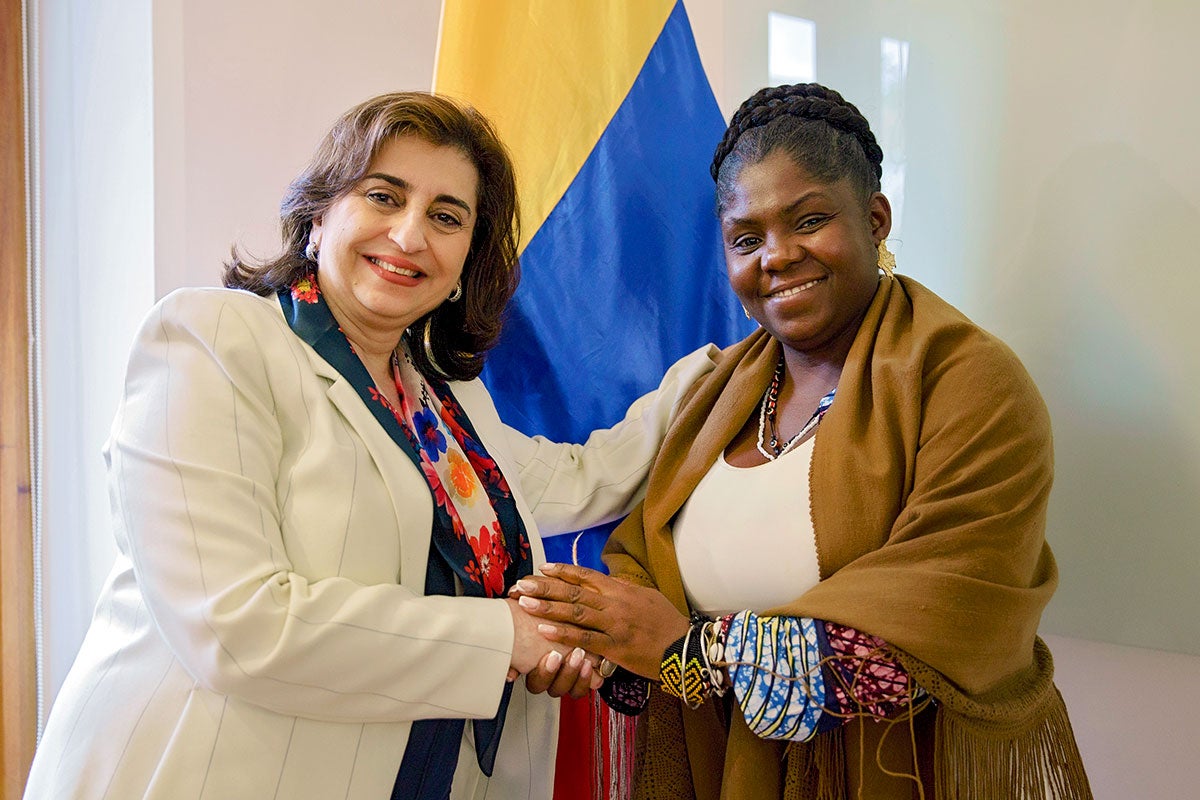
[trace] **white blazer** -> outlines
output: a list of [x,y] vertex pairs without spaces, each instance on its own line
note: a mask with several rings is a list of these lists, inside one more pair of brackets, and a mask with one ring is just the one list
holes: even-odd
[[[509,610],[500,599],[422,596],[432,523],[432,502],[424,477],[379,426],[351,386],[287,326],[276,299],[222,289],[186,289],[173,292],[154,307],[136,337],[111,438],[106,446],[113,528],[120,553],[80,652],[52,709],[25,792],[27,800],[78,798],[387,800],[414,719],[449,717],[486,718],[495,714],[510,662],[514,631]],[[621,423],[579,445],[560,445],[504,427],[480,381],[452,384],[455,394],[511,485],[530,536],[535,566],[545,561],[539,534],[584,528],[626,513],[639,499],[646,473],[681,393],[711,367],[715,349],[698,350],[672,367],[659,389],[638,401]],[[492,779],[479,772],[467,724],[452,798],[551,798],[558,722],[557,700],[527,693],[519,682],[514,691]]]

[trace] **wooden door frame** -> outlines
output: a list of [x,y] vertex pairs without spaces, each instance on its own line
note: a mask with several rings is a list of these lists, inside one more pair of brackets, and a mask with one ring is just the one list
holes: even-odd
[[25,91],[22,0],[0,0],[0,121],[0,776],[0,798],[20,799],[36,744],[36,672],[34,644],[32,499],[30,490],[29,351],[27,296],[27,260],[24,115]]

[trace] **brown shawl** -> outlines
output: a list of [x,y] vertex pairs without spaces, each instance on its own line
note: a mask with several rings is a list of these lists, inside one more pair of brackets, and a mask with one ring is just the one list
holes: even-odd
[[[933,708],[889,732],[887,723],[854,721],[839,731],[789,746],[754,737],[735,710],[727,732],[712,702],[693,713],[655,689],[642,737],[638,797],[769,798],[917,797],[913,779],[888,777],[884,770],[915,775],[940,798],[1091,797],[1061,697],[1053,685],[1050,654],[1036,634],[1039,618],[1057,583],[1056,564],[1043,538],[1052,476],[1051,432],[1045,404],[1015,354],[924,287],[909,278],[883,279],[847,357],[832,406],[822,421],[812,457],[811,508],[822,581],[796,600],[766,613],[823,618],[862,630],[886,640],[917,683],[937,699]],[[612,535],[604,557],[612,573],[655,586],[686,613],[687,607],[673,544],[671,522],[699,481],[755,411],[779,356],[779,344],[762,330],[724,352],[722,362],[683,402],[651,472],[646,500]]]

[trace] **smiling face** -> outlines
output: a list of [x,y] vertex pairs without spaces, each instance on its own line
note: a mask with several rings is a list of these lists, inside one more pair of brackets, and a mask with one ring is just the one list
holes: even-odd
[[884,196],[876,191],[865,201],[846,178],[831,183],[816,181],[785,152],[776,149],[758,162],[744,165],[721,204],[722,237],[730,285],[750,315],[784,346],[812,355],[841,353],[843,357],[878,286],[877,245],[890,231],[890,207]]
[[404,135],[387,141],[372,160],[364,177],[313,222],[311,238],[319,246],[318,266],[321,290],[333,313],[352,342],[396,343],[404,329],[446,300],[462,274],[476,220],[479,178],[476,168],[459,149],[431,144],[418,136]]

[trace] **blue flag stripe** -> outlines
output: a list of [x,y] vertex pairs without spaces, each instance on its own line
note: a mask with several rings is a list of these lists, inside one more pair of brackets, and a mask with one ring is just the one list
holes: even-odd
[[[560,440],[581,441],[594,429],[615,423],[634,399],[656,386],[668,365],[705,342],[728,344],[743,338],[751,328],[727,286],[708,164],[725,126],[699,60],[682,2],[676,5],[630,91],[573,182],[522,255],[523,279],[500,342],[483,373],[503,419],[520,429]],[[608,528],[587,533],[580,541],[580,562],[595,567]],[[547,557],[569,561],[572,535],[547,539]]]

